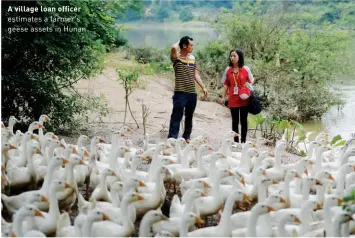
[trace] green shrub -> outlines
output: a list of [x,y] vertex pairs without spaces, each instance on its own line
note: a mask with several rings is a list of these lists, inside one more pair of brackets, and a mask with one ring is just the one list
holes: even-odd
[[[118,3],[98,1],[77,0],[69,1],[52,1],[45,0],[32,2],[17,1],[3,2],[2,13],[4,18],[20,16],[25,17],[37,17],[43,19],[58,15],[51,12],[21,13],[7,11],[10,6],[40,7],[40,6],[56,8],[66,6],[82,8],[80,12],[63,12],[59,15],[64,18],[72,17],[77,20],[69,23],[63,22],[56,22],[55,27],[63,29],[65,25],[71,28],[77,27],[86,28],[85,32],[63,32],[53,31],[49,33],[37,33],[33,32],[21,33],[10,33],[6,30],[10,27],[16,27],[20,24],[3,21],[2,38],[2,121],[6,122],[11,114],[25,122],[18,125],[17,129],[26,130],[29,123],[38,119],[41,114],[46,114],[52,119],[50,126],[46,126],[48,130],[58,133],[71,132],[73,128],[78,129],[85,123],[75,121],[79,118],[87,120],[88,116],[88,109],[98,106],[99,101],[79,94],[73,86],[80,80],[96,76],[103,68],[103,61],[105,53],[117,44],[123,43],[119,36],[119,30],[115,24],[114,18],[109,15],[109,11],[113,12]],[[49,21],[21,23],[21,27],[36,28],[43,28],[47,27],[53,29],[53,23]]]
[[184,22],[185,22],[193,20],[193,15],[191,10],[190,7],[186,7],[182,9],[179,14],[179,19]]

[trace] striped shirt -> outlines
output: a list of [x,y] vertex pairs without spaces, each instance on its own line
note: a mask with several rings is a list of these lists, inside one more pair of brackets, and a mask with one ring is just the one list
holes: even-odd
[[173,63],[174,70],[175,74],[175,87],[174,91],[177,92],[183,92],[192,93],[196,94],[195,81],[195,69],[197,68],[195,58],[192,54],[189,54],[186,58],[179,55],[177,59],[171,58],[171,60]]

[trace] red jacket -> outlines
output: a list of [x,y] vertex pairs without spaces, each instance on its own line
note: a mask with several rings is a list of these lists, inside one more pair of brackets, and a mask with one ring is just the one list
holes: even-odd
[[237,95],[234,95],[234,92],[235,82],[236,80],[238,86],[238,90],[240,90],[242,86],[243,87],[246,82],[251,83],[248,73],[248,72],[244,67],[240,68],[238,73],[234,73],[234,69],[232,66],[228,71],[226,77],[226,81],[225,79],[224,85],[228,86],[228,91],[229,95],[228,104],[229,108],[247,106],[248,104],[249,99],[243,100]]

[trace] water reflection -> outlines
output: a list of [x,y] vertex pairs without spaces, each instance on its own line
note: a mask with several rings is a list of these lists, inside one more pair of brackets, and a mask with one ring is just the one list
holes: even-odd
[[332,89],[337,91],[341,93],[341,98],[345,101],[345,105],[342,107],[334,106],[327,112],[323,115],[321,120],[317,121],[309,122],[305,123],[306,130],[314,131],[319,132],[323,130],[327,131],[333,136],[340,134],[344,138],[350,138],[351,133],[355,133],[355,80],[349,80],[345,83],[341,82],[335,84]]
[[138,47],[146,46],[150,46],[161,49],[171,45],[176,42],[180,38],[187,35],[193,38],[196,43],[196,47],[204,45],[210,41],[218,38],[218,33],[214,29],[207,27],[192,27],[184,28],[182,27],[177,29],[169,26],[170,25],[163,25],[157,24],[156,27],[152,27],[151,24],[134,25],[130,27],[133,27],[125,32],[124,31],[124,35],[128,40],[129,44]]

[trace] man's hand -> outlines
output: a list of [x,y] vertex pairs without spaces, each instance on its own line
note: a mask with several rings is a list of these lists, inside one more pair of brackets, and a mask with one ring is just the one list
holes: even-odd
[[207,89],[204,87],[203,86],[202,90],[204,94],[204,97],[207,97],[208,95]]

